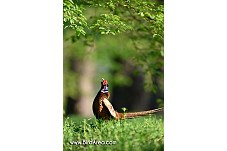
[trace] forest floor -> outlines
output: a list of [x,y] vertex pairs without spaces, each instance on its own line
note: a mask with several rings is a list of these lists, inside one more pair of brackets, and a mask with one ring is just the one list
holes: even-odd
[[110,121],[105,121],[97,120],[94,118],[88,119],[84,119],[79,117],[73,116],[65,118],[63,127],[64,137],[64,142],[63,146],[65,151],[90,150],[107,151],[111,150],[120,151],[164,151],[164,121],[163,116],[150,115],[150,116],[136,118],[132,119],[128,119],[117,121],[112,120]]

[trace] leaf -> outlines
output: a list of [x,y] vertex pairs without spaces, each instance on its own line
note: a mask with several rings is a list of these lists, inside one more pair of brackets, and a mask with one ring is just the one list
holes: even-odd
[[126,108],[124,107],[120,109],[124,110],[122,111],[124,112],[129,109]]

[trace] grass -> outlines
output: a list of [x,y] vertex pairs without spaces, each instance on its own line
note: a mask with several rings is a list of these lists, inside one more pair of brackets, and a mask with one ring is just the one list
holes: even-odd
[[64,142],[63,146],[65,151],[90,150],[107,151],[111,150],[120,151],[164,151],[164,119],[160,116],[152,115],[150,116],[142,117],[133,119],[129,119],[117,121],[111,120],[113,121],[104,121],[93,119],[95,118],[89,119],[83,119],[75,117],[69,117],[65,118],[63,127],[64,131]]

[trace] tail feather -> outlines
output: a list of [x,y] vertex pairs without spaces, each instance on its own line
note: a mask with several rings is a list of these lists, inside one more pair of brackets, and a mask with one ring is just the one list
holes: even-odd
[[165,110],[162,108],[158,108],[156,109],[145,111],[137,112],[125,113],[124,119],[125,118],[132,118],[140,116],[144,116],[158,112]]

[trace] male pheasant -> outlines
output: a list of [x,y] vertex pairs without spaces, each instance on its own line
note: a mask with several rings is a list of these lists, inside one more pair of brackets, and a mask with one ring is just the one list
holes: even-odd
[[95,116],[97,119],[101,119],[105,120],[114,119],[119,120],[117,119],[133,118],[135,117],[148,115],[154,113],[161,111],[163,111],[163,108],[160,108],[152,110],[145,111],[139,112],[125,113],[120,113],[114,110],[113,106],[112,105],[108,100],[110,96],[110,94],[108,90],[108,81],[104,79],[102,79],[101,85],[101,89],[100,89],[95,98],[93,104],[93,112]]

